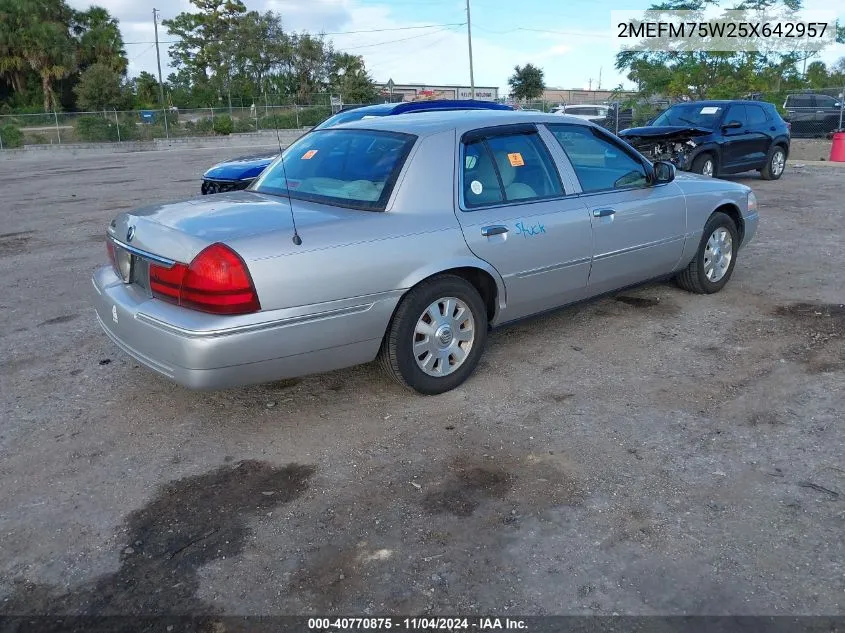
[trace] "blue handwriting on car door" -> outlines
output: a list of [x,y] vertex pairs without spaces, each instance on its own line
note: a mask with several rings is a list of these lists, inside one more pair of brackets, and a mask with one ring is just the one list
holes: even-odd
[[526,238],[546,233],[544,225],[539,223],[531,226],[527,227],[521,222],[517,222],[516,227],[518,231],[517,235],[521,235]]

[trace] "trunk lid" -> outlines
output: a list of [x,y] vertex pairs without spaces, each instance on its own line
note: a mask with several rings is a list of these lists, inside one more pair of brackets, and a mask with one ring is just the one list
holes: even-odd
[[[120,214],[109,225],[108,234],[116,240],[133,248],[171,260],[188,263],[205,247],[216,242],[232,243],[256,235],[267,235],[276,232],[293,236],[290,201],[286,198],[246,191],[238,191],[182,201],[151,205]],[[329,223],[348,222],[372,213],[298,202],[293,200],[298,228]],[[280,252],[292,244],[290,239],[281,239],[277,241]]]

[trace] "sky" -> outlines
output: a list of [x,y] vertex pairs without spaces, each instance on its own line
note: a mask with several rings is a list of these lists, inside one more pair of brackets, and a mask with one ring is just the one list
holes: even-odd
[[[499,87],[501,96],[507,93],[507,81],[515,65],[534,64],[544,69],[546,86],[570,89],[633,87],[614,67],[615,48],[611,27],[611,10],[646,10],[653,0],[470,0],[475,87]],[[413,83],[431,85],[449,84],[470,85],[465,0],[243,0],[249,10],[279,12],[287,31],[325,32],[337,49],[362,55],[373,78],[378,82]],[[191,8],[187,0],[95,0],[119,20],[129,60],[130,76],[146,71],[157,74],[152,7],[159,8],[161,21]],[[845,55],[845,45],[834,45],[821,53],[820,60],[830,63]],[[829,0],[803,0],[806,10],[827,10],[840,4]],[[163,77],[171,72],[167,43],[160,45]],[[75,8],[88,8],[92,0],[69,0]],[[159,41],[166,42],[172,39],[159,23]],[[838,17],[845,22],[845,2]]]

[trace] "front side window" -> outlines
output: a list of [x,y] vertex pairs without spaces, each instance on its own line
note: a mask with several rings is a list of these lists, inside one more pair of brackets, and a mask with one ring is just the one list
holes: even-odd
[[815,95],[816,106],[818,107],[831,108],[835,107],[836,101],[833,97],[825,95]]
[[278,159],[262,173],[252,189],[259,192],[275,195],[288,195],[292,198],[367,210],[384,210],[400,171],[416,139],[413,135],[392,132],[352,129],[327,129],[306,134],[286,151],[282,160]]
[[564,195],[560,178],[546,147],[536,132],[486,137],[466,143],[464,151],[463,195],[467,209],[496,203],[528,201]]
[[725,117],[725,123],[729,123],[737,121],[744,127],[747,126],[746,109],[744,105],[735,104],[730,106]]
[[546,124],[567,155],[585,193],[629,188],[644,187],[648,185],[648,177],[642,163],[618,145],[606,138],[592,127],[562,124]]

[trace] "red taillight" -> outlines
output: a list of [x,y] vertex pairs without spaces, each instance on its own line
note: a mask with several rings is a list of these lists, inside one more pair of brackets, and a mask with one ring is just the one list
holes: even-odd
[[217,243],[206,248],[197,255],[189,266],[178,263],[169,269],[155,264],[150,264],[150,287],[153,295],[161,299],[189,308],[210,313],[231,315],[251,313],[260,310],[260,304],[250,275],[245,263],[235,252],[223,244]]

